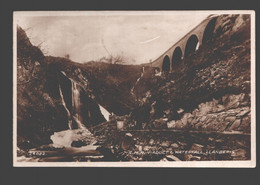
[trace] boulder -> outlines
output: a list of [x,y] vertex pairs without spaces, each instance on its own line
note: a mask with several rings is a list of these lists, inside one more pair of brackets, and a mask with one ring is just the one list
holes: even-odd
[[167,122],[167,128],[174,128],[175,126],[175,120],[171,120],[173,121]]
[[222,101],[226,109],[237,108],[240,104],[241,100],[242,102],[245,96],[245,94],[243,93],[236,95],[227,95],[222,98]]
[[246,108],[241,110],[237,115],[237,116],[242,117],[248,113],[249,111],[250,113],[250,109],[251,108],[247,107]]
[[237,121],[236,119],[228,129],[229,131],[236,130],[238,130],[236,129],[240,126],[241,122],[241,119],[237,119]]

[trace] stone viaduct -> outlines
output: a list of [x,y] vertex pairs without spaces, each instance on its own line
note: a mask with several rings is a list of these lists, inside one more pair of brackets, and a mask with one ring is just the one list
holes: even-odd
[[177,66],[182,62],[185,57],[192,55],[195,51],[209,40],[212,38],[215,27],[215,25],[217,17],[216,15],[210,15],[204,20],[189,32],[171,47],[165,52],[150,64],[151,67],[155,67],[160,69],[160,71],[165,72],[169,72],[174,70],[175,66]]

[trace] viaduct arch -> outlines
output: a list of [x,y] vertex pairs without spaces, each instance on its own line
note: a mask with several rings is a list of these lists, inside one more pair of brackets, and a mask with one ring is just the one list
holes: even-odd
[[198,37],[194,34],[192,35],[191,35],[187,41],[185,48],[185,52],[184,57],[187,57],[194,53],[198,48],[199,44],[199,42]]
[[170,59],[168,55],[166,55],[163,60],[162,69],[162,71],[169,72],[170,70]]
[[204,20],[184,36],[177,42],[165,52],[150,64],[150,66],[159,68],[161,72],[169,72],[174,70],[185,58],[190,56],[200,47],[205,44],[212,39],[215,28],[217,17],[216,15],[211,15]]
[[180,47],[176,47],[173,53],[172,58],[172,70],[174,70],[174,68],[180,64],[183,58],[182,55],[183,55],[182,51]]

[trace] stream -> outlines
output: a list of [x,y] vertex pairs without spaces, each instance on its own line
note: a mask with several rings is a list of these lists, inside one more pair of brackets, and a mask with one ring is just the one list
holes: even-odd
[[85,160],[83,161],[97,160],[105,157],[96,149],[101,146],[95,145],[97,142],[94,136],[90,133],[88,129],[85,128],[81,129],[67,130],[56,132],[50,137],[53,143],[51,144],[42,146],[38,148],[28,150],[24,155],[18,155],[17,160],[19,162],[36,162],[67,161],[80,161]]

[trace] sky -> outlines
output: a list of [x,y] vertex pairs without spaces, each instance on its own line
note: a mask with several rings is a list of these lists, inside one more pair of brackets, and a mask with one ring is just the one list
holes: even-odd
[[174,44],[181,38],[210,14],[209,12],[189,11],[190,12],[174,11],[144,11],[134,12],[130,11],[124,12],[97,11],[95,12],[92,11],[88,12],[20,12],[15,15],[15,22],[25,30],[33,45],[40,46],[45,55],[59,56],[63,57],[68,54],[71,60],[81,63],[91,61],[96,61],[103,57],[114,56],[122,56],[128,58],[129,64],[140,64],[155,60],[157,58]]

